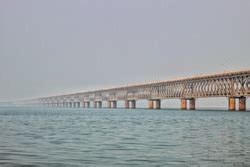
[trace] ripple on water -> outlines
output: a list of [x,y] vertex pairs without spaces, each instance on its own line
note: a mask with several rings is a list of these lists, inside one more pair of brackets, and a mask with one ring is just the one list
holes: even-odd
[[84,165],[95,166],[137,166],[135,165],[144,166],[250,166],[250,112],[244,113],[236,113],[205,111],[187,112],[175,110],[150,111],[148,110],[93,110],[79,109],[75,110],[67,109],[50,109],[0,108],[0,166],[80,166]]

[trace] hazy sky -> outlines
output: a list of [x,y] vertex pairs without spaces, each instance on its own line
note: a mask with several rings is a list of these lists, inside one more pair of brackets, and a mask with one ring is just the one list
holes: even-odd
[[235,70],[250,67],[250,0],[244,0],[122,0],[0,0],[0,101],[25,99],[29,98],[61,94],[90,90],[98,88],[124,85],[128,83],[134,83],[153,80],[159,80],[202,73],[216,72],[226,70]]

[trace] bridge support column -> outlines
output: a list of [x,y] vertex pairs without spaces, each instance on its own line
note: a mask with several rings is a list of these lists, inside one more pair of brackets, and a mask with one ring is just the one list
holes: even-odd
[[153,109],[154,105],[154,101],[152,100],[148,100],[148,109]]
[[125,100],[125,109],[129,109],[129,101],[127,100]]
[[113,102],[113,106],[111,107],[116,108],[117,108],[117,101],[113,101],[112,104]]
[[229,111],[235,111],[236,108],[235,105],[236,107],[235,103],[236,105],[235,98],[236,97],[229,97],[228,102],[229,102],[228,105]]
[[190,107],[189,105],[190,109],[191,110],[195,110],[195,99],[193,98],[191,99],[190,100]]
[[156,109],[161,109],[161,100],[157,100],[155,101],[156,105]]
[[246,111],[246,97],[240,97],[239,100],[239,111]]
[[132,100],[131,103],[131,108],[134,109],[136,108],[136,100]]
[[97,101],[94,101],[93,103],[93,107],[96,108],[97,108]]
[[187,108],[187,100],[185,99],[181,99],[181,108],[182,110],[186,110]]
[[88,102],[90,101],[86,102],[87,106],[87,108],[90,108],[90,102]]
[[98,108],[102,108],[102,102],[100,101],[96,102],[98,103]]
[[107,101],[107,107],[110,108],[111,108],[111,101]]

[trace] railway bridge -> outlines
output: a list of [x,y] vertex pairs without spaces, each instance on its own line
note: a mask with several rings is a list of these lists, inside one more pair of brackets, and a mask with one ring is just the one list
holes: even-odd
[[[19,104],[27,106],[36,106],[59,107],[81,107],[88,108],[91,106],[95,108],[102,108],[103,102],[106,102],[108,108],[117,108],[117,101],[124,101],[124,108],[128,108],[136,109],[136,101],[142,99],[148,101],[148,109],[161,109],[161,101],[164,99],[180,99],[180,108],[184,110],[188,109],[188,105],[190,110],[195,110],[196,99],[200,98],[215,97],[223,97],[228,98],[228,110],[234,111],[237,107],[241,111],[246,111],[246,100],[250,93],[250,70],[242,70],[240,71],[236,71],[205,75],[198,75],[186,78],[173,80],[148,83],[126,86],[108,89],[99,90],[70,94],[32,99],[20,101]],[[239,100],[238,107],[236,105],[236,100]]]

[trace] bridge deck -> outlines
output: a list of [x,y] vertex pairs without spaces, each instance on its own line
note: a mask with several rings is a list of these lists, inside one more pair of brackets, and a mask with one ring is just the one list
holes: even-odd
[[239,71],[229,71],[221,73],[202,75],[195,75],[191,77],[185,78],[181,78],[172,80],[162,81],[147,83],[137,84],[113,88],[70,94],[40,98],[22,101],[21,103],[28,104],[47,104],[74,103],[78,102],[83,103],[92,101],[93,102],[97,101],[99,102],[103,101],[114,102],[120,100],[130,101],[134,101],[140,99],[145,99],[153,101],[156,101],[158,107],[160,105],[157,101],[161,99],[177,98],[182,99],[190,100],[192,104],[195,104],[192,100],[196,98],[211,97],[224,97],[243,98],[250,95],[250,70],[241,70]]

